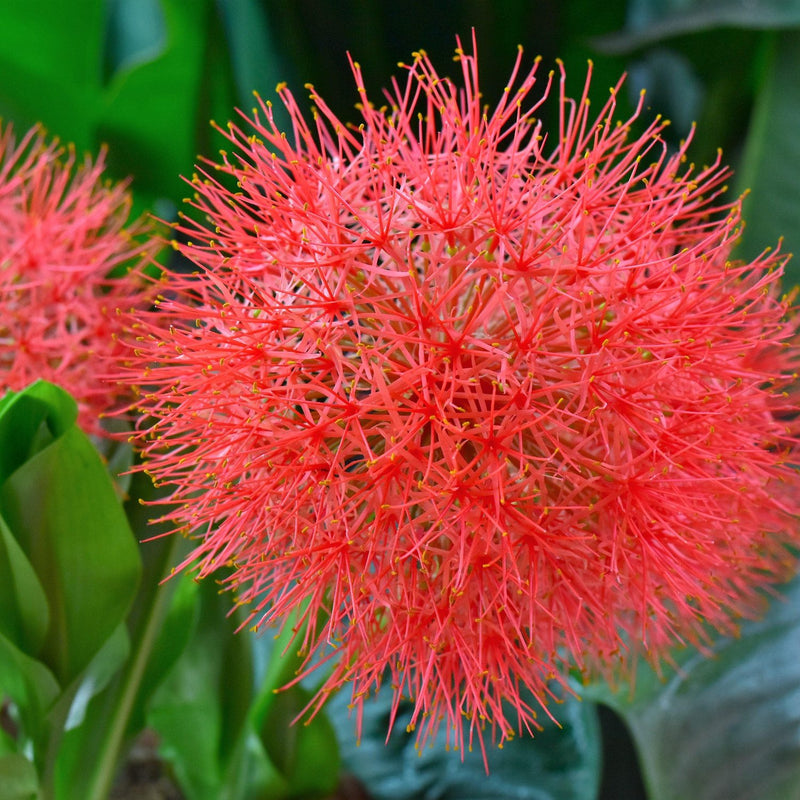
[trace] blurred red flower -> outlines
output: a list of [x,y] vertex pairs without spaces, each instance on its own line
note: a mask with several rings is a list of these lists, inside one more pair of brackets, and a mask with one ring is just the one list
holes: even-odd
[[137,239],[146,229],[141,223],[126,227],[131,200],[123,184],[114,185],[103,179],[104,153],[93,164],[88,158],[78,167],[73,148],[67,152],[54,141],[48,142],[41,129],[33,128],[17,143],[10,125],[0,135],[0,392],[19,390],[40,377],[66,388],[79,403],[79,421],[88,433],[103,434],[98,416],[114,407],[122,389],[101,379],[124,350],[115,337],[124,327],[116,309],[142,305],[146,300],[141,280],[125,270],[153,250],[153,240]]
[[246,129],[227,126],[234,153],[193,180],[202,223],[186,219],[178,229],[192,241],[180,247],[197,272],[167,275],[160,311],[137,320],[139,339],[129,374],[150,387],[140,400],[155,427],[138,435],[153,475],[174,487],[168,519],[198,539],[192,559],[202,577],[227,564],[239,602],[253,604],[253,621],[268,626],[296,611],[297,641],[310,658],[334,651],[319,699],[349,681],[356,706],[389,675],[396,702],[410,696],[422,741],[444,723],[450,741],[463,748],[488,724],[501,739],[535,725],[536,704],[545,705],[571,670],[614,670],[642,651],[657,661],[676,641],[702,642],[705,623],[730,632],[737,616],[757,609],[763,584],[789,575],[800,486],[789,460],[797,445],[796,401],[787,394],[799,355],[793,309],[777,288],[785,257],[766,253],[748,265],[730,260],[741,207],[718,199],[728,172],[717,163],[699,170],[684,164],[687,145],[670,154],[658,119],[633,137],[633,119],[615,121],[616,89],[596,118],[589,110],[588,87],[577,101],[565,97],[563,67],[557,89],[558,137],[546,137],[536,117],[553,80],[531,101],[538,67],[520,79],[521,55],[504,96],[492,109],[479,98],[476,57],[457,51],[464,81],[459,89],[419,53],[380,109],[368,101],[358,64],[353,64],[363,121],[358,127],[341,123],[312,88],[313,122],[307,122],[289,90],[278,89],[293,123],[288,134],[276,127],[270,103],[260,102]]

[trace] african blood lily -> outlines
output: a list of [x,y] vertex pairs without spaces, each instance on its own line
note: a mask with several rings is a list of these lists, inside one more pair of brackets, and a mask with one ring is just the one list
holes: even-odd
[[294,618],[298,644],[307,656],[333,654],[319,700],[349,681],[355,705],[387,679],[396,698],[410,697],[422,741],[444,724],[450,741],[463,748],[489,724],[497,739],[535,726],[535,715],[574,667],[587,673],[628,666],[639,651],[656,660],[676,641],[702,641],[706,622],[726,632],[760,604],[760,587],[789,574],[799,478],[787,461],[798,442],[788,394],[799,351],[789,301],[778,294],[784,257],[767,253],[749,265],[728,260],[739,230],[739,205],[718,201],[727,172],[717,163],[699,170],[684,164],[686,147],[671,155],[659,136],[665,123],[655,120],[639,138],[631,137],[631,120],[615,121],[616,90],[596,118],[589,113],[588,86],[576,102],[565,97],[563,67],[558,91],[559,136],[545,137],[535,116],[552,83],[532,102],[537,66],[518,82],[521,54],[507,90],[495,108],[484,108],[479,95],[476,57],[458,51],[463,87],[441,77],[420,53],[380,110],[368,102],[358,64],[353,64],[364,123],[352,128],[339,121],[312,88],[315,112],[309,125],[288,89],[278,90],[293,122],[288,135],[276,128],[270,104],[262,102],[245,129],[231,124],[226,133],[236,152],[216,167],[239,184],[236,193],[203,170],[193,204],[207,219],[180,225],[191,242],[180,248],[198,271],[167,275],[160,310],[137,320],[139,347],[129,363],[129,379],[150,386],[139,402],[155,425],[137,436],[156,479],[174,486],[168,520],[198,538],[192,559],[202,577],[228,564],[229,585],[261,625]]
[[[123,269],[153,250],[152,244],[135,240],[145,227],[139,224],[126,228],[131,200],[123,184],[112,185],[103,179],[104,155],[77,167],[74,149],[67,153],[55,142],[47,142],[43,131],[34,127],[17,143],[10,125],[0,135],[0,391],[19,390],[39,377],[58,384],[73,394],[79,405],[81,423],[89,433],[103,433],[98,417],[113,406],[121,389],[101,380],[123,349],[115,337],[123,329],[116,309],[145,303],[140,280],[126,274]],[[108,277],[114,270],[123,272],[120,277]]]

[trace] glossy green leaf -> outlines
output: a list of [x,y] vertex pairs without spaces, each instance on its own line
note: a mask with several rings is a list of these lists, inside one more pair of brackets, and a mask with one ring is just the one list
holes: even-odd
[[416,736],[405,732],[411,713],[407,705],[402,707],[387,744],[386,740],[391,710],[391,693],[385,692],[365,703],[361,743],[355,743],[355,720],[350,716],[347,705],[349,699],[346,689],[329,701],[327,708],[338,734],[344,766],[362,781],[376,800],[495,800],[500,797],[521,800],[592,800],[597,796],[601,766],[601,750],[596,712],[593,704],[569,698],[551,708],[559,726],[541,715],[542,730],[533,737],[521,737],[508,742],[500,750],[487,742],[488,775],[479,748],[464,754],[447,750],[440,740],[420,751],[416,747]]
[[33,764],[21,755],[6,755],[0,757],[0,800],[36,800],[40,799],[37,776]]
[[257,0],[217,0],[229,44],[229,50],[237,89],[238,103],[247,110],[252,103],[252,95],[255,90],[264,95],[271,94],[278,83],[286,78],[274,47],[265,4]]
[[51,614],[50,624],[40,657],[63,685],[69,684],[88,664],[124,617],[138,585],[140,570],[138,550],[104,465],[86,436],[74,424],[15,470],[0,487],[0,513],[33,567],[46,593]]
[[796,254],[787,269],[787,284],[800,281],[800,167],[800,68],[800,31],[794,30],[775,35],[764,72],[763,82],[758,94],[742,165],[738,175],[738,189],[750,191],[744,205],[744,215],[747,223],[738,254],[751,259],[767,247],[774,247],[783,236],[783,251]]
[[127,737],[134,736],[145,727],[147,710],[152,696],[170,672],[190,641],[196,625],[199,601],[196,585],[183,574],[169,579],[178,563],[182,560],[191,544],[178,535],[169,534],[170,526],[164,523],[154,524],[150,523],[155,507],[147,504],[163,496],[163,490],[156,489],[147,475],[138,471],[133,475],[130,497],[125,507],[129,522],[141,543],[140,547],[143,563],[143,575],[139,591],[128,619],[134,650],[134,658],[139,662],[135,678],[136,688],[127,725]]
[[629,4],[628,21],[626,30],[597,39],[597,43],[602,51],[610,53],[628,52],[672,37],[724,27],[738,27],[754,29],[769,29],[792,28],[800,26],[800,0],[634,0]]
[[64,731],[71,731],[84,724],[88,707],[91,700],[106,687],[128,657],[130,650],[130,642],[125,625],[120,623],[97,652],[75,683],[74,691],[67,692],[70,698],[64,723]]
[[800,797],[800,578],[785,588],[784,599],[773,602],[764,620],[743,624],[740,638],[720,638],[714,645],[712,659],[695,652],[684,653],[678,671],[669,673],[662,682],[646,667],[637,675],[636,692],[607,693],[606,698],[625,719],[636,741],[652,800],[788,800]]

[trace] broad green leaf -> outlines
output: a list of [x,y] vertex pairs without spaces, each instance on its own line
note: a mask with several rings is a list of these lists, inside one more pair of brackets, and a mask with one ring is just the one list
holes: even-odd
[[595,42],[603,52],[612,53],[628,52],[672,37],[724,27],[739,27],[753,29],[771,29],[792,28],[800,26],[800,0],[633,0],[629,3],[628,20],[626,30],[600,38]]
[[49,624],[50,617],[46,594],[32,566],[0,515],[0,632],[24,652],[36,657],[45,639]]
[[1,728],[0,729],[0,755],[6,755],[13,754],[18,752],[18,748],[16,740],[11,735]]
[[626,720],[637,745],[652,800],[788,800],[800,797],[800,577],[785,588],[783,600],[774,600],[764,620],[743,624],[740,638],[720,638],[714,645],[711,659],[692,651],[682,654],[678,671],[669,673],[662,682],[646,667],[637,676],[635,693],[627,690],[604,696]]
[[36,800],[40,797],[36,772],[33,764],[21,755],[6,755],[0,757],[0,800]]
[[138,549],[104,466],[85,434],[73,426],[19,467],[0,487],[0,512],[30,561],[46,593],[51,613],[50,626],[41,656],[62,684],[67,685],[84,669],[126,614],[138,584],[140,569]]
[[[58,792],[67,800],[74,795],[90,800],[104,800],[110,791],[121,754],[144,726],[147,706],[153,692],[179,654],[191,630],[191,619],[187,623],[187,632],[181,631],[175,623],[179,621],[180,613],[169,617],[162,629],[164,607],[173,593],[174,585],[160,587],[157,579],[150,584],[144,581],[126,626],[120,626],[130,644],[127,661],[103,690],[91,698],[85,710],[85,718],[81,725],[68,731],[59,747],[55,779]],[[149,598],[145,586],[154,590]]]
[[800,31],[794,30],[775,35],[756,102],[741,169],[738,175],[738,189],[750,191],[744,205],[744,215],[747,223],[738,254],[747,259],[754,257],[767,247],[774,247],[783,236],[783,251],[796,254],[787,269],[787,284],[796,283],[800,278],[800,80]]
[[440,740],[418,751],[415,734],[405,733],[411,713],[408,705],[402,706],[390,738],[386,741],[390,716],[391,694],[385,691],[365,703],[361,743],[355,743],[355,722],[348,710],[349,695],[346,688],[328,702],[328,713],[338,733],[344,766],[363,782],[375,800],[495,800],[500,797],[520,800],[593,800],[598,794],[601,766],[601,751],[598,723],[594,705],[569,697],[551,709],[559,724],[555,724],[542,714],[540,719],[543,729],[533,737],[521,737],[508,742],[500,750],[487,742],[488,775],[479,749],[463,754],[447,750]]
[[88,707],[91,700],[105,688],[129,656],[130,644],[128,633],[124,624],[120,624],[97,652],[87,667],[75,682],[74,691],[69,691],[69,703],[63,727],[65,731],[71,731],[84,724]]

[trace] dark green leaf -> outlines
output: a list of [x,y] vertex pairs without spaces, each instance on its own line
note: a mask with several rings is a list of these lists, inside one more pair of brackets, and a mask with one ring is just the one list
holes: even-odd
[[242,652],[243,644],[235,633],[236,622],[230,618],[230,596],[226,593],[220,595],[212,579],[198,585],[184,575],[177,594],[188,592],[200,597],[199,611],[192,639],[171,673],[153,697],[147,722],[160,734],[162,755],[170,762],[181,787],[190,800],[217,800],[222,797],[244,800],[260,800],[267,797],[276,800],[287,797],[285,782],[270,762],[257,737],[247,722],[252,682],[250,652]]
[[45,639],[49,625],[50,615],[45,592],[32,566],[0,515],[0,632],[23,651],[33,656],[37,655]]
[[758,93],[742,166],[738,178],[738,189],[751,191],[744,204],[744,214],[747,224],[738,254],[747,259],[755,258],[765,247],[774,247],[782,236],[784,240],[783,250],[798,255],[788,266],[789,281],[795,284],[800,278],[800,134],[800,31],[788,31],[776,35],[766,67],[762,86]]
[[159,0],[107,0],[107,24],[105,42],[106,70],[109,77],[120,71],[154,59],[162,54],[167,44],[167,32],[163,11]]
[[[130,643],[126,626],[120,624],[76,681],[62,696],[51,714],[54,734],[50,744],[52,761],[49,772],[55,797],[70,800],[73,796],[90,800],[106,796],[118,765],[119,749],[114,750],[112,759],[103,758],[108,740],[118,744],[118,734],[113,728],[114,716],[104,714],[105,689],[117,676],[130,655]],[[105,788],[100,794],[97,790],[97,783]]]
[[754,29],[772,29],[800,27],[800,0],[667,0],[634,0],[630,4],[627,29],[618,33],[602,37],[596,40],[597,47],[606,53],[618,53],[627,52],[672,37],[723,27],[738,27]]
[[348,698],[346,689],[328,702],[329,715],[337,729],[344,766],[360,778],[377,800],[495,800],[500,797],[521,800],[591,800],[596,797],[599,785],[601,760],[598,724],[593,704],[569,698],[551,708],[560,726],[541,715],[543,729],[533,737],[521,737],[508,742],[500,750],[487,743],[488,776],[479,750],[467,753],[448,752],[440,741],[420,751],[415,746],[415,735],[404,732],[411,713],[408,707],[401,708],[390,739],[386,742],[390,715],[391,695],[385,692],[365,703],[361,744],[355,745],[355,724],[347,709]]
[[287,797],[318,797],[330,794],[338,784],[340,761],[335,731],[325,714],[318,714],[311,719],[306,719],[301,715],[312,696],[308,690],[296,685],[279,691],[267,686],[261,688],[261,702],[256,704],[253,723],[266,752],[272,762],[287,782]]
[[641,668],[633,695],[626,690],[604,697],[624,716],[637,744],[652,800],[790,800],[800,796],[800,579],[786,587],[784,600],[774,601],[765,619],[743,625],[740,639],[721,638],[713,645],[713,659],[691,651],[682,655],[679,671],[670,673],[662,683],[649,669]]
[[284,688],[295,678],[304,660],[292,640],[296,637],[290,620],[279,634],[272,634],[269,630],[251,641],[257,661],[265,669],[258,677],[257,695],[253,703],[250,722],[271,762],[287,782],[287,797],[312,797],[330,794],[336,787],[339,775],[340,761],[335,731],[324,712],[310,719],[302,714],[313,695],[303,684]]
[[[169,761],[182,789],[190,800],[216,800],[221,794],[223,769],[219,757],[222,709],[218,692],[221,679],[222,654],[232,633],[225,624],[225,610],[218,608],[215,595],[202,595],[191,640],[169,676],[154,695],[148,717],[149,724],[158,732],[161,742],[161,753]],[[192,607],[200,600],[200,587],[187,576],[183,576],[175,597],[180,604]],[[209,581],[209,589],[214,590],[213,583]]]
[[21,735],[23,740],[37,743],[41,741],[46,734],[48,713],[59,696],[61,689],[51,672],[40,662],[26,655],[0,634],[0,693],[11,700],[16,706],[21,724]]
[[271,94],[278,83],[286,78],[272,42],[272,37],[265,5],[257,0],[218,0],[218,5],[229,43],[229,51],[236,83],[239,104],[246,109],[251,105],[253,92],[257,91],[264,95]]
[[[151,60],[116,70],[104,98],[104,108],[99,116],[98,139],[109,144],[109,164],[115,174],[135,174],[135,189],[153,198],[166,197],[174,201],[188,192],[179,174],[190,175],[198,152],[206,149],[210,134],[209,119],[213,109],[208,100],[209,86],[218,79],[209,62],[209,50],[216,38],[216,20],[213,0],[161,0],[160,5],[167,34],[167,47]],[[233,106],[233,87],[228,84],[225,88],[229,108]],[[224,67],[215,63],[216,73],[224,72]]]

